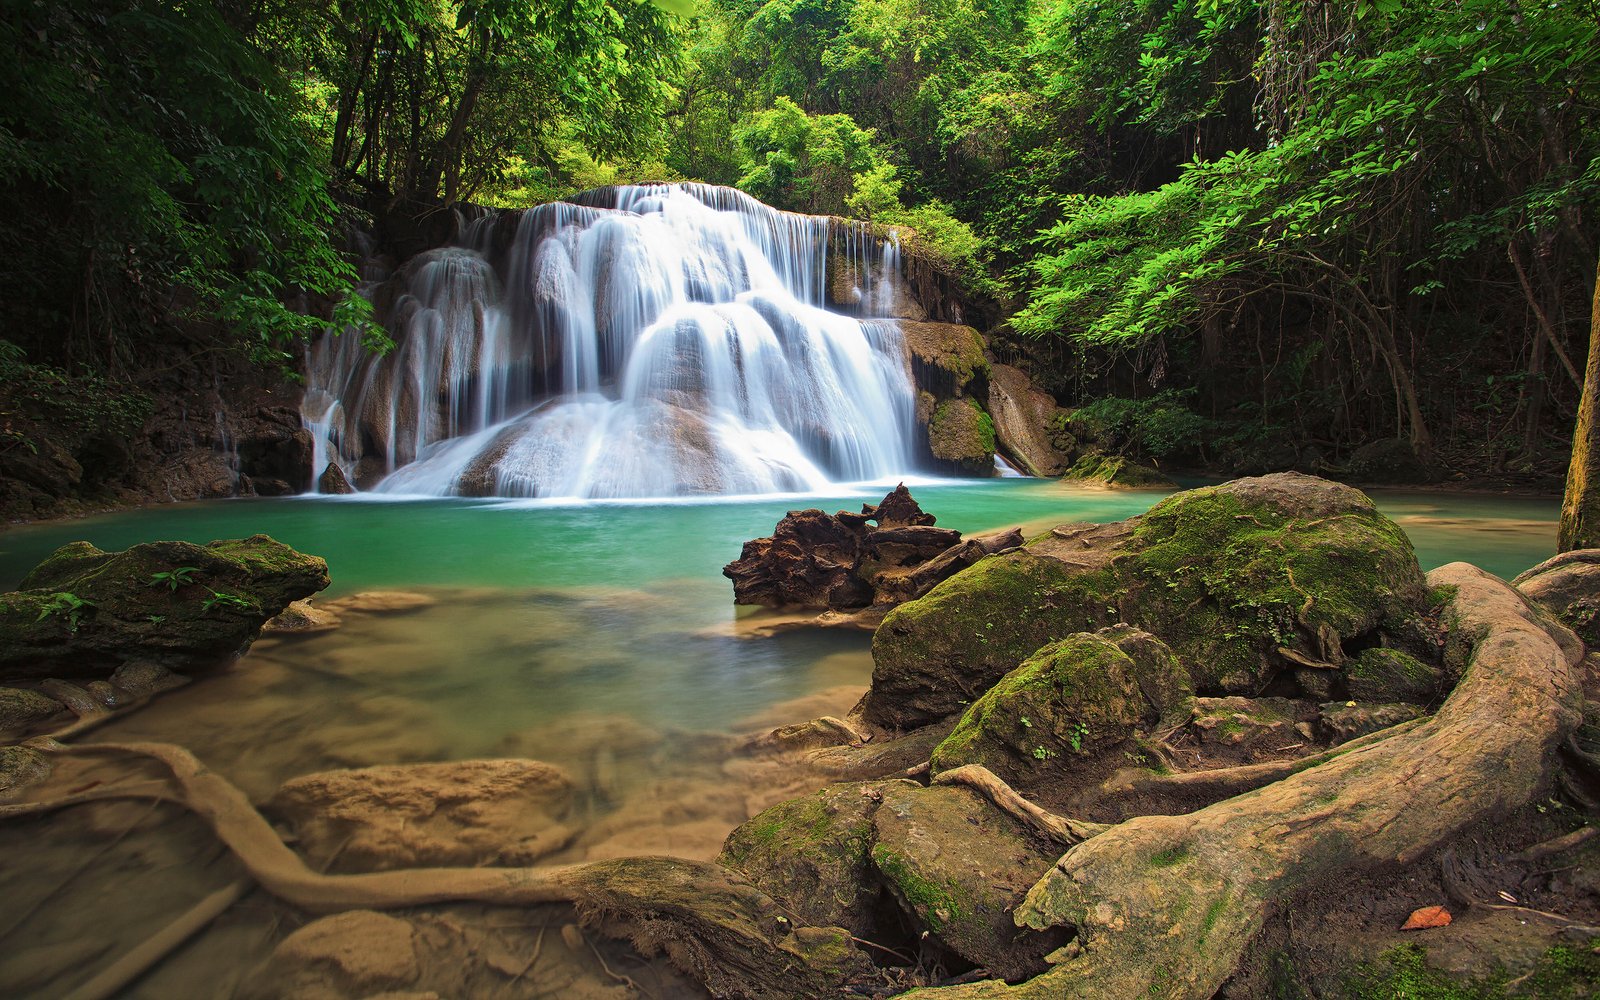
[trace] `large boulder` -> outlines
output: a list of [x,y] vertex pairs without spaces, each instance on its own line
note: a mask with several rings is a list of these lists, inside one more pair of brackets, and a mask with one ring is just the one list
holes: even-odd
[[1592,649],[1600,649],[1600,549],[1583,549],[1565,552],[1545,561],[1516,577],[1512,583],[1526,596],[1544,607],[1575,632]]
[[1180,723],[1193,696],[1187,674],[1167,647],[1149,634],[1122,625],[1096,633],[1078,633],[1045,646],[1003,677],[963,713],[953,732],[932,752],[931,764],[935,773],[968,764],[980,764],[1015,785],[1045,770],[1056,776],[1080,761],[1097,758],[1125,746],[1136,737],[1155,728],[1164,719]]
[[986,396],[990,366],[986,359],[981,335],[973,327],[956,324],[902,321],[898,324],[907,348],[914,382],[918,388],[940,399],[946,399],[967,393],[979,398]]
[[908,729],[957,713],[1043,645],[1071,634],[1125,622],[1156,634],[1178,654],[1200,694],[1256,693],[1281,673],[1309,664],[1337,671],[1345,662],[1344,646],[1402,645],[1384,640],[1390,634],[1416,634],[1415,621],[1428,611],[1430,596],[1408,538],[1357,489],[1290,472],[1174,494],[1144,515],[1115,524],[1059,526],[1014,550],[984,559],[888,614],[873,640],[874,675],[862,707],[869,722]]
[[726,841],[718,862],[743,873],[757,887],[778,899],[804,923],[819,926],[841,926],[859,937],[874,939],[878,932],[881,890],[872,864],[873,816],[883,796],[884,782],[834,784],[810,795],[785,801],[765,810],[735,829]]
[[998,445],[1030,475],[1049,478],[1063,475],[1071,465],[1071,457],[1057,446],[1058,434],[1052,431],[1066,413],[1051,396],[1036,385],[1019,368],[991,362],[987,406]]
[[246,649],[266,622],[292,603],[328,586],[327,564],[261,534],[247,539],[215,541],[205,545],[182,542],[148,542],[118,553],[105,552],[86,542],[74,542],[55,551],[22,581],[17,591],[0,595],[0,677],[107,676],[127,661],[145,661],[184,673],[215,666]]
[[882,804],[873,816],[874,842],[871,851],[873,863],[886,888],[909,919],[915,937],[927,936],[968,962],[987,970],[991,976],[1015,981],[1045,970],[1044,956],[1060,943],[1049,935],[1017,929],[1012,912],[1033,885],[1048,872],[1059,855],[1059,846],[1040,840],[977,793],[960,786],[921,787],[906,781],[884,786]]
[[577,832],[563,821],[571,806],[572,784],[566,773],[549,764],[528,760],[474,760],[444,763],[378,766],[305,775],[286,782],[273,798],[269,808],[294,829],[300,849],[317,868],[337,861],[348,870],[364,871],[431,866],[526,865],[567,845]]
[[1171,479],[1152,467],[1141,464],[1125,456],[1094,452],[1081,456],[1065,474],[1065,478],[1076,481],[1124,489],[1156,489],[1171,488],[1176,485]]

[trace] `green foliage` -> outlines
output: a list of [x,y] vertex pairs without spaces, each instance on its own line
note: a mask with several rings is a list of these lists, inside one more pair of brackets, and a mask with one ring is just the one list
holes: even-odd
[[212,5],[159,3],[154,0],[90,0],[69,5],[1,0],[0,38],[9,57],[0,68],[0,85],[8,96],[0,114],[0,266],[12,279],[5,325],[37,357],[60,356],[111,368],[133,361],[141,337],[163,320],[221,321],[248,334],[259,357],[280,357],[283,342],[322,329],[326,320],[291,309],[285,301],[300,292],[336,301],[335,323],[360,323],[368,313],[365,301],[347,294],[355,273],[328,239],[338,217],[296,92]]
[[256,610],[255,605],[245,597],[235,594],[213,590],[209,590],[211,596],[202,603],[202,611],[209,612],[218,608],[237,611],[252,612]]
[[1510,996],[1540,997],[1549,1000],[1576,1000],[1593,996],[1600,987],[1600,957],[1589,950],[1558,945],[1546,951],[1527,975],[1518,977],[1513,990],[1511,977],[1503,972],[1470,979],[1458,979],[1427,965],[1425,947],[1408,944],[1386,952],[1378,963],[1360,966],[1347,980],[1347,994],[1358,1000],[1498,1000]]
[[181,587],[193,582],[193,574],[199,571],[197,567],[177,567],[169,571],[159,571],[151,574],[149,586],[166,586],[171,591],[175,592]]
[[41,621],[50,616],[56,616],[66,619],[68,633],[76,633],[84,616],[94,611],[96,606],[94,602],[81,598],[71,592],[59,592],[52,595],[48,601],[43,604],[36,620]]
[[105,435],[121,438],[133,434],[147,419],[155,403],[149,394],[121,381],[110,379],[83,368],[73,375],[58,367],[28,363],[20,346],[0,339],[0,451],[18,446],[36,452],[35,431],[40,424],[81,437]]
[[1196,450],[1214,429],[1211,421],[1196,414],[1188,407],[1187,400],[1194,394],[1189,390],[1166,390],[1151,397],[1138,400],[1108,396],[1078,409],[1072,415],[1072,423],[1086,425],[1093,430],[1095,440],[1115,442],[1120,449],[1162,458]]
[[882,200],[884,162],[873,144],[873,132],[859,128],[848,115],[810,115],[787,97],[778,97],[770,109],[754,113],[742,121],[734,133],[745,167],[737,185],[761,200],[781,208],[818,214],[842,214],[855,192],[857,174],[869,176],[875,189],[874,197]]

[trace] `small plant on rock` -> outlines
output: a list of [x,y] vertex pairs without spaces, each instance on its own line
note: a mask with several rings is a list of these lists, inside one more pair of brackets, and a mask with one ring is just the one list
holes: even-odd
[[60,592],[53,595],[49,601],[43,606],[36,620],[42,620],[52,615],[66,618],[69,633],[76,633],[84,615],[96,608],[94,603],[69,592]]
[[239,595],[211,590],[210,592],[212,596],[203,603],[202,610],[208,612],[216,608],[223,608],[235,610],[254,611],[254,605],[247,599]]
[[185,566],[175,568],[169,571],[154,572],[151,576],[148,586],[167,586],[169,590],[175,592],[182,586],[193,582],[193,574],[199,571],[197,567]]

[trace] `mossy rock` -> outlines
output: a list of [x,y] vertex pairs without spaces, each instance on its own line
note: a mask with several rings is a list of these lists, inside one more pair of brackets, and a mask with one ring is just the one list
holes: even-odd
[[1044,956],[1063,942],[1048,934],[1018,930],[1011,912],[1060,855],[1058,847],[1035,839],[985,799],[965,788],[952,786],[920,787],[907,782],[885,787],[883,801],[873,820],[875,839],[870,855],[889,892],[905,913],[916,937],[924,932],[953,953],[1001,978],[1014,981],[1045,970]]
[[36,691],[16,688],[0,687],[0,733],[22,731],[37,723],[50,718],[64,711],[64,706],[56,700]]
[[1079,458],[1065,474],[1064,479],[1127,489],[1149,489],[1170,488],[1175,485],[1172,480],[1153,468],[1139,463],[1123,456],[1098,453],[1089,453]]
[[23,746],[0,747],[0,802],[18,796],[28,788],[41,783],[49,778],[53,769],[50,759],[38,750]]
[[765,810],[735,829],[726,840],[718,862],[744,874],[754,885],[780,901],[804,923],[820,926],[841,926],[860,937],[875,938],[881,890],[870,856],[873,834],[872,819],[887,783],[883,782],[833,784],[810,795],[786,801]]
[[1371,646],[1428,613],[1430,596],[1407,536],[1357,490],[1314,477],[1285,473],[1174,494],[1142,516],[1112,525],[1065,525],[1031,539],[1023,548],[981,560],[891,613],[873,638],[874,684],[862,704],[868,720],[904,730],[961,710],[1047,642],[1123,621],[1157,635],[1180,657],[1198,693],[1255,693],[1298,660],[1341,664],[1344,646]]
[[1195,698],[1191,722],[1196,733],[1203,742],[1236,745],[1257,743],[1266,739],[1276,742],[1293,742],[1295,737],[1294,726],[1300,706],[1295,701],[1279,698],[1246,698],[1238,695],[1219,698]]
[[0,595],[0,677],[107,676],[125,662],[142,659],[183,673],[214,666],[249,647],[263,624],[293,602],[329,585],[326,562],[298,552],[262,534],[247,539],[215,541],[204,546],[186,542],[151,542],[117,553],[105,552],[84,541],[63,546],[35,568],[15,592]]
[[1364,651],[1345,664],[1344,671],[1347,689],[1351,698],[1362,702],[1409,702],[1428,704],[1440,695],[1444,681],[1443,670],[1400,650],[1381,648],[1372,648]]
[[959,324],[901,321],[898,325],[906,344],[911,363],[913,379],[918,388],[944,400],[968,392],[981,398],[986,396],[989,364],[985,357],[982,337],[974,328]]
[[994,472],[995,430],[990,417],[975,400],[960,396],[937,404],[928,423],[928,436],[930,452],[942,470],[956,474],[975,476],[992,476]]
[[[1175,712],[1192,699],[1187,676],[1173,655],[1146,633],[1124,628],[1103,634],[1079,633],[1045,646],[1005,676],[963,714],[954,731],[934,750],[931,760],[935,773],[967,764],[980,764],[1014,784],[1043,772],[1056,773],[1114,750]],[[1136,661],[1112,639],[1119,634],[1130,642],[1148,640],[1148,654]]]

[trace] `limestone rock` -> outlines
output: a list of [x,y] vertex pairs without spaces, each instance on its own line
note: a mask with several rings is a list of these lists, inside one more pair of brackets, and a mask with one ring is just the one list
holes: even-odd
[[[981,764],[1012,784],[1044,771],[1054,774],[1117,749],[1187,703],[1191,697],[1187,676],[1171,652],[1146,633],[1108,630],[1104,634],[1078,633],[1043,647],[1000,680],[965,711],[953,732],[934,750],[931,760],[935,773],[967,764]],[[1112,638],[1119,638],[1142,655],[1135,661]]]
[[856,936],[871,939],[878,931],[878,906],[881,894],[871,856],[873,833],[872,819],[887,785],[914,785],[910,782],[863,782],[832,785],[810,795],[783,802],[763,811],[734,830],[725,843],[718,862],[745,874],[757,887],[783,902],[804,924],[845,927]]
[[1044,970],[1044,956],[1064,941],[1017,929],[1011,911],[1060,855],[1057,846],[1036,840],[982,797],[965,788],[952,786],[921,787],[911,783],[886,784],[882,803],[873,818],[875,841],[870,855],[887,888],[918,931],[925,931],[947,949],[998,977],[1015,980]]
[[0,732],[19,732],[63,712],[65,707],[57,701],[37,691],[14,688],[0,688]]
[[1370,646],[1428,611],[1428,592],[1408,538],[1358,491],[1326,480],[1286,473],[1177,493],[1139,517],[1109,525],[1064,525],[1033,539],[1022,547],[985,558],[889,613],[873,638],[874,680],[862,707],[868,720],[887,727],[910,729],[960,711],[1042,646],[1068,635],[1126,621],[1161,638],[1180,658],[1200,694],[1254,693],[1279,673],[1307,661],[1338,665],[1344,645]]
[[319,476],[317,484],[319,493],[331,495],[347,495],[357,492],[350,482],[341,466],[336,462],[330,462],[326,469]]
[[928,422],[928,437],[930,452],[941,470],[958,475],[984,477],[994,476],[995,432],[993,422],[976,401],[964,396],[937,403]]
[[0,677],[106,676],[128,660],[146,660],[183,673],[218,665],[249,646],[264,623],[293,602],[329,585],[325,561],[300,553],[262,534],[247,539],[216,541],[203,546],[181,541],[140,544],[120,553],[105,552],[86,542],[74,542],[57,550],[23,580],[18,591],[0,595]]
[[973,327],[955,324],[901,321],[898,326],[904,338],[911,363],[913,380],[917,387],[941,399],[947,399],[970,390],[972,395],[979,398],[986,396],[989,364],[985,357],[982,338]]
[[116,687],[134,697],[143,697],[180,687],[188,683],[188,679],[176,674],[159,664],[149,661],[134,660],[123,663],[111,676],[110,682]]
[[1516,577],[1512,583],[1528,597],[1544,607],[1575,632],[1590,649],[1600,649],[1600,549],[1585,549],[1566,552],[1549,559]]
[[1007,455],[1015,459],[1028,474],[1039,477],[1058,477],[1070,467],[1070,456],[1059,448],[1053,428],[1065,411],[1018,368],[991,362],[987,408],[994,425],[997,442]]
[[528,760],[474,760],[446,763],[382,766],[305,775],[284,783],[270,803],[270,810],[290,823],[299,838],[299,846],[314,868],[333,860],[346,870],[375,870],[423,866],[526,865],[568,844],[575,832],[562,822],[569,810],[573,786],[565,773],[552,765]]
[[1415,704],[1365,704],[1356,702],[1322,704],[1319,721],[1328,739],[1335,745],[1420,717],[1424,712]]

